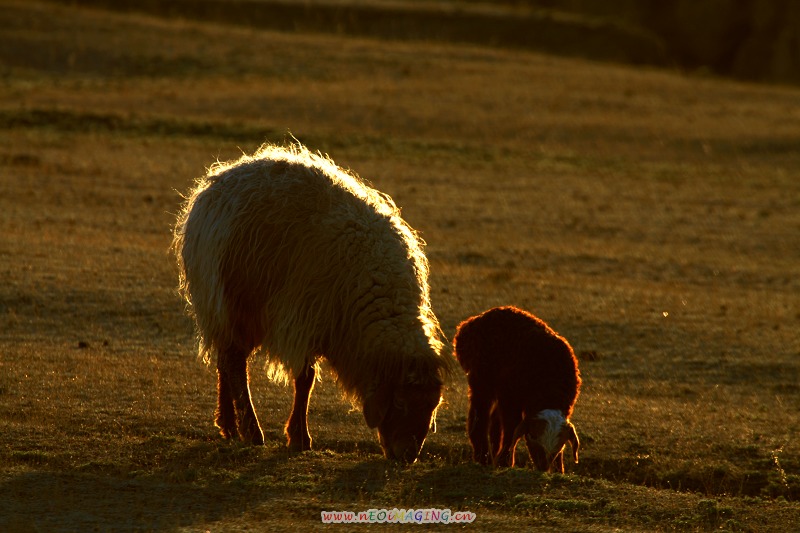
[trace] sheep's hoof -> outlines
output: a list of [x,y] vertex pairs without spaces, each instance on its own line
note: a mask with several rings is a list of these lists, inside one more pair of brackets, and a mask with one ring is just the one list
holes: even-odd
[[263,434],[259,429],[259,431],[247,436],[243,435],[239,435],[242,441],[251,445],[258,446],[263,446],[265,442]]
[[218,412],[215,421],[215,426],[220,429],[220,435],[226,439],[230,439],[238,436],[235,418],[231,419],[231,417],[221,416]]
[[225,428],[220,428],[220,432],[219,433],[224,439],[228,440],[232,438],[236,433],[235,431],[231,432],[231,431]]
[[481,465],[486,466],[493,464],[488,454],[483,454],[481,455],[474,455],[473,457],[473,461]]
[[241,432],[240,430],[240,436],[241,440],[247,443],[254,445],[260,446],[264,445],[264,438],[263,433],[260,428],[256,426],[255,428],[249,428],[249,431]]
[[290,452],[300,452],[307,451],[312,449],[311,440],[310,436],[305,438],[288,439],[287,446]]

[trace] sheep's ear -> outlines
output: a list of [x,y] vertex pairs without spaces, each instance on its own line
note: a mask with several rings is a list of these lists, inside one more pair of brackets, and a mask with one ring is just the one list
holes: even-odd
[[574,462],[577,463],[579,462],[579,458],[578,454],[580,445],[576,430],[574,426],[571,422],[567,421],[565,423],[565,429],[567,433],[567,442],[569,442],[571,446],[573,454]]
[[374,429],[383,421],[390,407],[393,397],[393,392],[391,388],[379,385],[372,390],[366,397],[363,404],[363,413],[368,426]]
[[444,369],[438,368],[435,364],[425,361],[413,363],[407,371],[402,381],[403,385],[414,386],[441,386],[444,384],[443,375]]

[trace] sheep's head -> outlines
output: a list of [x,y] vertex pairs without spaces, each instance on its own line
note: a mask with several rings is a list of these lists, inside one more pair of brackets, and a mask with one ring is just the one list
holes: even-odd
[[386,457],[406,463],[412,463],[416,461],[428,432],[435,419],[435,412],[441,400],[442,382],[438,378],[432,382],[426,383],[405,382],[394,386],[384,384],[375,388],[364,400],[364,415],[369,428],[377,428],[381,446]]
[[531,457],[538,469],[545,472],[564,472],[563,459],[563,450],[568,442],[571,447],[575,463],[578,463],[579,440],[575,428],[571,422],[563,416],[561,411],[548,409],[541,411],[535,418],[525,418],[514,431],[514,443],[520,438],[524,437]]

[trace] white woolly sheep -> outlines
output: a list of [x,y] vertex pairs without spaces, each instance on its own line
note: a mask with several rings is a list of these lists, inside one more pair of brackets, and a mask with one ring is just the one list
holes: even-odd
[[534,315],[514,307],[498,307],[468,319],[458,326],[454,341],[455,356],[467,374],[470,399],[467,430],[473,449],[473,460],[483,464],[491,462],[497,466],[514,466],[515,448],[519,439],[524,437],[532,460],[539,470],[564,472],[563,451],[567,441],[571,444],[574,460],[578,462],[579,439],[569,419],[580,390],[581,380],[577,362],[570,344]]
[[264,144],[254,156],[244,156],[235,162],[215,164],[190,192],[175,227],[173,244],[180,271],[180,288],[198,329],[199,353],[207,362],[216,357],[218,380],[218,405],[215,421],[225,439],[235,435],[254,444],[263,444],[263,435],[250,398],[247,358],[259,350],[267,355],[270,376],[277,381],[294,379],[294,403],[285,430],[290,450],[304,450],[312,448],[307,423],[308,404],[321,357],[329,362],[345,395],[361,404],[368,427],[377,428],[384,456],[408,462],[416,460],[440,402],[444,376],[452,364],[443,351],[443,335],[430,305],[427,260],[416,232],[404,222],[392,198],[368,186],[354,174],[337,167],[329,158],[314,154],[299,144],[285,147]]

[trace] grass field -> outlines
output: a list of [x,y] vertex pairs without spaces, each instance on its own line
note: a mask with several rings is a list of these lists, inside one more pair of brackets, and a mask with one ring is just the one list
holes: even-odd
[[[0,531],[200,531],[363,530],[361,525],[322,525],[320,511],[435,508],[476,513],[472,525],[437,525],[440,530],[643,531],[671,530],[794,531],[800,521],[800,90],[476,47],[284,33],[104,12],[46,3],[4,0],[0,2],[0,394]],[[310,421],[315,451],[289,456],[282,432],[292,393],[255,370],[251,387],[268,443],[261,449],[221,440],[213,424],[215,372],[196,358],[193,329],[176,290],[177,272],[168,249],[181,194],[211,164],[286,138],[290,133],[388,192],[428,243],[434,307],[449,337],[462,319],[496,305],[515,304],[533,311],[569,340],[580,357],[584,386],[573,417],[583,446],[579,464],[567,464],[568,475],[544,475],[528,468],[494,470],[473,465],[465,432],[466,386],[463,376],[454,376],[419,463],[404,468],[383,460],[376,437],[326,374],[311,399]]]

